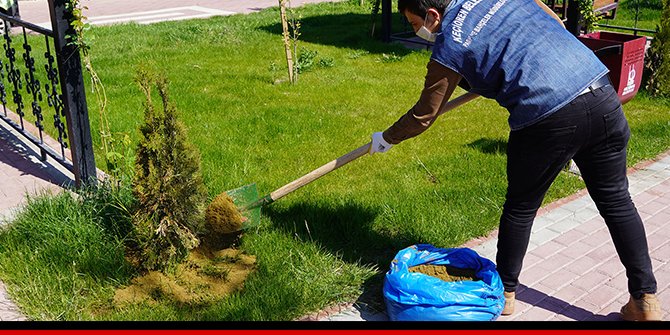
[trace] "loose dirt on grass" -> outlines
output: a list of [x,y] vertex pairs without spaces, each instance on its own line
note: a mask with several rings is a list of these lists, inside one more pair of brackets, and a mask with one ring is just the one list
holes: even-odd
[[408,272],[421,273],[435,277],[447,282],[466,281],[476,281],[481,279],[476,276],[475,269],[464,269],[446,265],[439,265],[421,264],[421,265],[410,267]]
[[224,297],[235,291],[240,290],[249,274],[255,270],[256,260],[255,256],[248,255],[232,247],[238,244],[242,234],[242,225],[245,220],[230,197],[225,192],[215,198],[206,209],[205,216],[205,227],[207,234],[200,239],[200,246],[190,252],[186,260],[177,266],[176,270],[168,272],[151,271],[133,279],[130,285],[116,290],[114,298],[114,305],[120,307],[130,304],[136,304],[143,303],[154,304],[165,301],[182,305],[203,305]]
[[[256,257],[231,247],[231,241],[239,239],[239,236],[219,236],[215,239],[203,240],[201,246],[191,251],[187,259],[177,266],[176,270],[170,273],[151,271],[132,280],[130,285],[116,290],[113,303],[117,307],[123,307],[134,304],[146,303],[151,305],[165,302],[191,306],[207,305],[243,288],[244,282],[250,273],[254,272],[256,265]],[[224,248],[220,246],[229,246]]]
[[226,234],[236,232],[242,230],[242,225],[245,219],[241,214],[230,196],[225,193],[221,193],[212,200],[205,212],[206,229],[213,233],[222,234]]

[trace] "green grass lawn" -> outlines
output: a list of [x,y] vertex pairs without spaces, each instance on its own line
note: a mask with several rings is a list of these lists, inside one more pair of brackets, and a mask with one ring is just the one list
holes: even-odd
[[[338,302],[353,301],[365,287],[365,299],[373,303],[381,301],[380,280],[397,250],[416,243],[430,243],[439,247],[454,247],[495,230],[506,190],[504,149],[508,132],[507,112],[491,100],[478,99],[443,116],[425,134],[405,142],[385,154],[365,156],[263,209],[262,225],[246,234],[241,248],[258,258],[259,269],[247,282],[243,291],[202,310],[171,305],[109,308],[114,287],[128,282],[131,276],[118,255],[119,241],[96,223],[94,212],[65,197],[36,201],[32,210],[14,222],[24,236],[11,230],[0,235],[0,275],[25,313],[36,320],[289,320]],[[270,192],[317,167],[368,142],[373,132],[384,130],[413,105],[419,95],[430,52],[410,50],[370,38],[370,12],[352,3],[324,3],[297,9],[302,18],[301,47],[318,52],[317,59],[333,59],[333,67],[316,67],[300,76],[296,86],[288,83],[277,8],[253,14],[147,25],[132,24],[92,28],[94,64],[106,88],[109,100],[109,117],[113,133],[127,133],[137,143],[145,98],[133,80],[138,67],[164,72],[171,81],[171,96],[189,130],[190,139],[201,151],[204,177],[210,196],[253,182],[263,194]],[[625,106],[633,134],[630,147],[630,165],[653,156],[670,148],[670,102],[640,95]],[[104,256],[114,271],[96,273],[81,267],[82,261],[50,263],[50,252],[73,254],[88,260],[84,250],[65,244],[48,247],[72,223],[74,234],[90,240],[88,244],[115,250]],[[563,172],[550,189],[544,203],[569,195],[584,187],[579,177]],[[89,94],[92,129],[98,129],[97,106]],[[46,229],[45,238],[31,238],[29,232]],[[104,164],[99,147],[95,150],[100,167]],[[51,222],[43,228],[33,222]],[[70,213],[60,207],[77,209]],[[100,135],[93,133],[95,144]]]
[[[598,22],[607,25],[627,27],[631,28],[636,27],[640,29],[655,30],[660,21],[662,6],[662,0],[621,0],[619,3],[615,19],[603,19]],[[642,33],[639,35],[652,36],[654,35],[650,33]],[[637,23],[636,20],[636,11],[637,13]],[[633,33],[629,31],[628,33]]]

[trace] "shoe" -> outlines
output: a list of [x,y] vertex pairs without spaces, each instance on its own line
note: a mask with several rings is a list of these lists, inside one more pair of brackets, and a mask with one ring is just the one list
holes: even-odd
[[515,303],[515,292],[504,292],[505,304],[502,312],[501,315],[505,316],[510,315],[514,313]]
[[640,299],[634,299],[631,295],[629,302],[621,308],[621,315],[624,320],[629,321],[661,321],[661,309],[660,304],[655,294],[643,294]]

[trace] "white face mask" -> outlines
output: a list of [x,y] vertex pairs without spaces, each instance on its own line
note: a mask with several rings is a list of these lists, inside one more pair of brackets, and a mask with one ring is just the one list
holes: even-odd
[[[429,30],[429,29],[425,27],[425,25],[422,25],[421,27],[416,33],[417,36],[429,42],[435,42],[437,34],[439,33],[434,33]],[[424,19],[424,24],[425,24],[428,15],[426,12],[426,15]]]

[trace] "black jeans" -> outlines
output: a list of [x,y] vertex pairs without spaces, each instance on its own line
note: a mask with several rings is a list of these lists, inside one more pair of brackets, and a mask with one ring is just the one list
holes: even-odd
[[648,249],[644,226],[628,192],[628,181],[626,175],[626,152],[630,131],[616,92],[608,85],[580,96],[558,111],[537,123],[520,130],[510,132],[507,150],[507,169],[508,187],[498,237],[497,268],[506,291],[511,292],[516,290],[524,256],[529,242],[533,220],[551,183],[571,159],[577,164],[590,195],[605,221],[620,259],[626,270],[629,291],[636,299],[643,293],[655,293],[657,289]]

